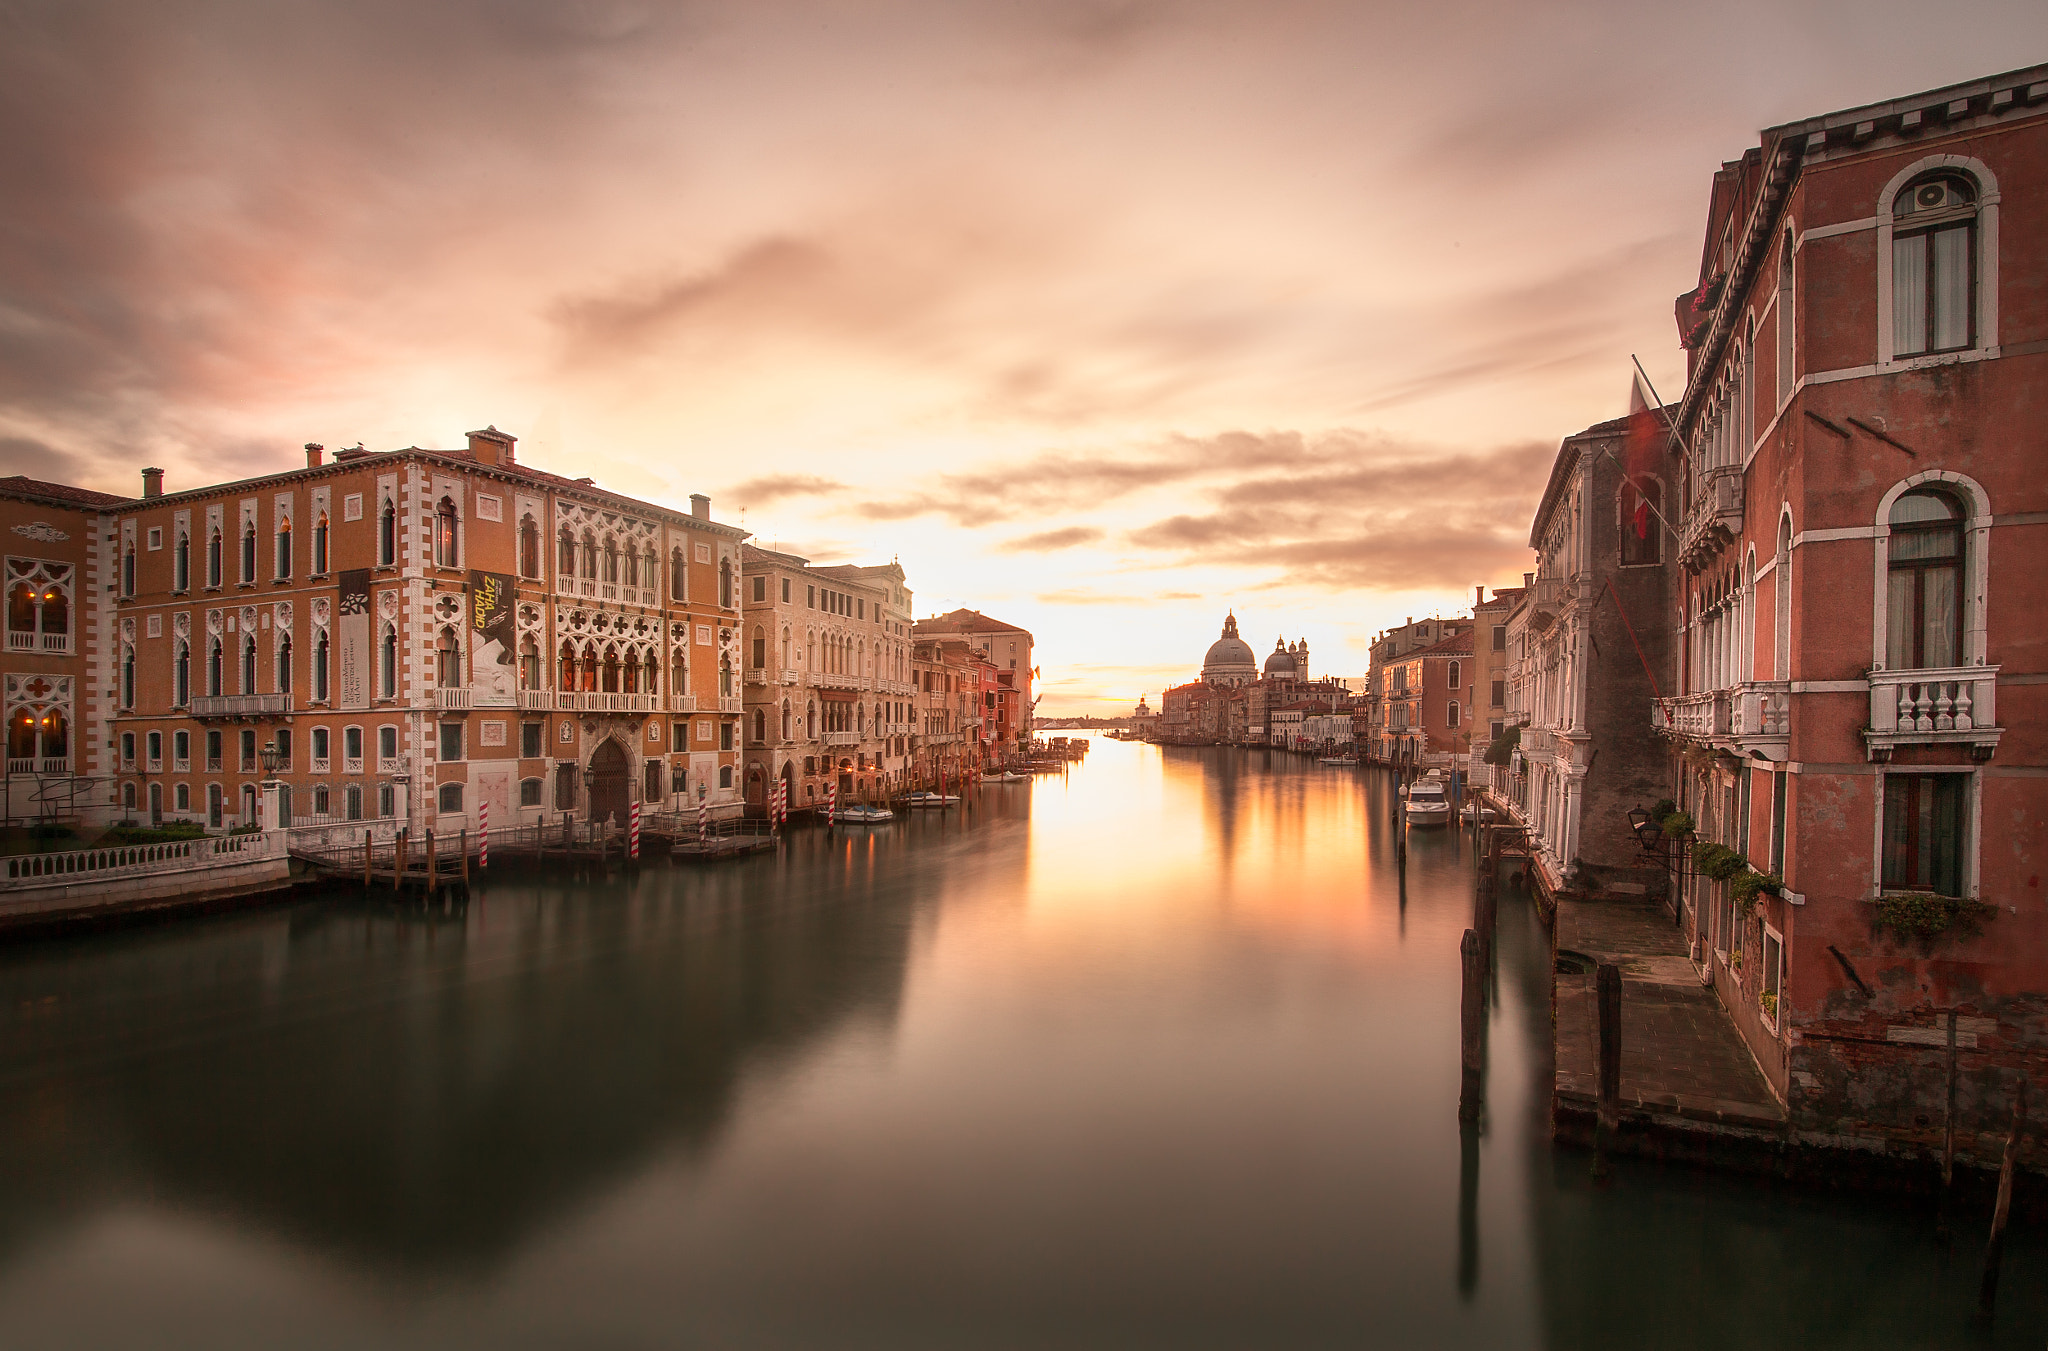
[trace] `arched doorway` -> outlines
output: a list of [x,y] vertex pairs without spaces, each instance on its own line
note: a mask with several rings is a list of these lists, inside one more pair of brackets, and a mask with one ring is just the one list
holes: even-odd
[[746,800],[753,808],[765,808],[766,799],[765,782],[761,766],[757,763],[749,767],[746,778],[745,791]]
[[615,739],[607,739],[593,753],[588,770],[590,804],[589,820],[600,823],[609,817],[624,826],[630,816],[628,755]]

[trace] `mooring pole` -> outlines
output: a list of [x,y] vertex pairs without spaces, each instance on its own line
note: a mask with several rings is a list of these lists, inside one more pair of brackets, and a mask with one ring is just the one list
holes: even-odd
[[1618,965],[1602,963],[1596,971],[1596,992],[1598,1035],[1598,1071],[1595,1157],[1593,1167],[1596,1178],[1606,1176],[1605,1148],[1618,1123],[1621,1070],[1621,983]]
[[1466,929],[1461,940],[1462,991],[1461,1006],[1461,1084],[1459,1119],[1465,1123],[1477,1123],[1483,1107],[1484,966],[1479,938],[1474,930]]
[[1998,1288],[2005,1229],[2009,1215],[2016,1162],[2022,1141],[2025,1123],[2026,1079],[2022,1076],[2015,1091],[2013,1119],[2002,1162],[1989,1240],[1986,1248],[1980,1295],[1980,1314],[1988,1319],[1993,1311]]
[[469,873],[469,858],[467,846],[467,831],[465,826],[460,832],[461,880],[464,887],[468,887],[470,878]]
[[403,827],[395,834],[392,879],[392,887],[395,892],[400,888],[405,867],[409,827]]
[[372,886],[372,831],[366,827],[364,838],[363,849],[363,884],[366,890]]
[[426,832],[427,888],[429,895],[436,889],[438,878],[438,863],[435,831],[430,827]]

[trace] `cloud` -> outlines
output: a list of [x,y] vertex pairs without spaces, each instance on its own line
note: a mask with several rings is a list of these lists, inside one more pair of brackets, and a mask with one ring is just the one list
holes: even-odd
[[1073,526],[1017,537],[1003,542],[996,546],[1002,552],[1046,552],[1067,549],[1102,539],[1105,531],[1093,526]]
[[758,510],[791,498],[820,495],[846,490],[846,485],[836,480],[814,475],[792,474],[771,474],[748,479],[723,491],[722,497],[735,499],[743,506]]

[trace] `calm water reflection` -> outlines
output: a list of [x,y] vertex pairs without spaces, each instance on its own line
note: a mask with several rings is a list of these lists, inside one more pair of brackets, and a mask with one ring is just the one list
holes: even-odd
[[1102,744],[1072,776],[982,791],[969,819],[921,817],[871,831],[796,832],[783,854],[704,872],[655,868],[628,882],[500,879],[459,919],[435,923],[350,894],[262,913],[0,951],[0,1346],[741,1346],[745,1347],[1850,1346],[2043,1345],[2045,1254],[2027,1235],[2011,1251],[1996,1332],[1972,1332],[1975,1239],[1946,1259],[1921,1214],[1630,1168],[1603,1191],[1542,1139],[1548,990],[1542,934],[1517,904],[1504,907],[1487,1131],[1463,1156],[1456,1127],[1457,939],[1470,911],[1470,848],[1449,832],[1416,838],[1404,882],[1393,866],[1386,781],[1262,754]]

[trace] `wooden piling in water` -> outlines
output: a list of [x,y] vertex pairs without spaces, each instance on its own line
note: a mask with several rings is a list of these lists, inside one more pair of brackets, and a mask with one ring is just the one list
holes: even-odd
[[1594,1175],[1602,1178],[1606,1175],[1605,1144],[1618,1125],[1621,1072],[1621,984],[1618,966],[1603,962],[1596,969],[1596,997],[1598,1034],[1597,1093]]
[[401,828],[394,837],[394,854],[391,884],[394,892],[400,889],[405,867],[409,828]]
[[437,885],[438,862],[435,833],[432,828],[427,828],[426,836],[427,886],[430,895]]
[[2026,1116],[2026,1081],[2023,1076],[2016,1087],[2012,1123],[1999,1173],[1999,1181],[1980,1288],[1980,1315],[1989,1319],[1994,1309],[1999,1281],[2005,1230],[2009,1216],[2016,1161],[2022,1143]]
[[1478,934],[1467,928],[1461,940],[1462,989],[1461,1008],[1461,1084],[1459,1119],[1466,1123],[1478,1122],[1483,1105],[1484,968]]
[[466,891],[470,883],[469,860],[467,846],[467,831],[465,827],[461,829],[459,838],[461,865],[461,881]]
[[372,886],[372,844],[373,834],[371,830],[366,827],[364,836],[363,849],[363,884],[366,890]]

